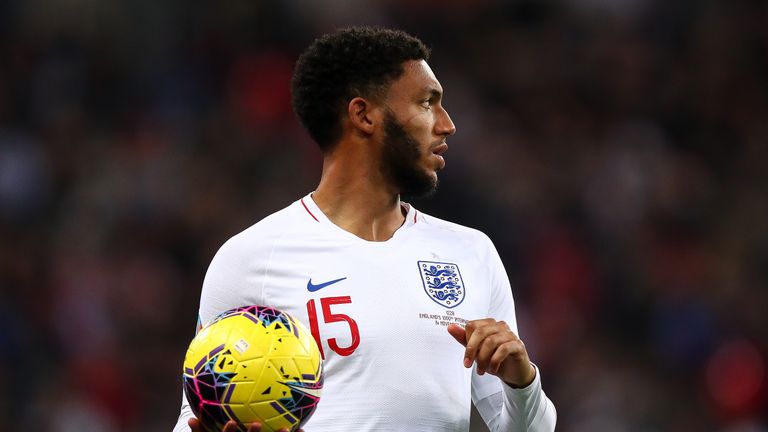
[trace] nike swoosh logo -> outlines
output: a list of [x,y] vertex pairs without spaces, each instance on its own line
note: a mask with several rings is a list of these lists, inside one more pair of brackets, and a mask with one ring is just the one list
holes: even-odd
[[295,385],[294,383],[287,382],[289,383],[283,383],[292,389],[297,391],[308,395],[315,398],[320,398],[321,394],[321,389],[316,389],[309,387],[303,387],[299,385]]
[[308,281],[307,286],[307,290],[310,292],[314,292],[319,290],[328,286],[344,280],[346,279],[346,277],[342,277],[344,278],[341,278],[322,283],[318,284],[313,284],[311,279]]

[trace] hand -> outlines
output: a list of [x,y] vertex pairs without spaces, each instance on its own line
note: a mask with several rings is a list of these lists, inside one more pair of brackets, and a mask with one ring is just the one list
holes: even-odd
[[478,375],[482,375],[486,372],[498,377],[511,386],[518,388],[526,387],[535,379],[536,371],[531,363],[524,344],[505,322],[489,318],[469,321],[464,329],[456,324],[450,324],[447,331],[460,343],[465,347],[464,366],[468,368],[476,362]]
[[[188,424],[192,432],[202,432],[202,428],[198,419],[193,417],[188,420]],[[230,420],[226,424],[222,430],[222,432],[238,432],[238,424],[234,421]],[[261,432],[261,423],[255,422],[248,427],[247,432]],[[279,431],[280,432],[289,432],[289,429],[286,428]],[[303,429],[301,429],[296,432],[303,432]]]

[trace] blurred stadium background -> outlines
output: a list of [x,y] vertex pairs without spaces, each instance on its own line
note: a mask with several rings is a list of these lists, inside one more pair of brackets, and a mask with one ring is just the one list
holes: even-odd
[[457,126],[437,197],[415,203],[420,209],[485,231],[496,242],[514,285],[522,335],[543,371],[545,388],[559,410],[559,431],[767,431],[768,286],[768,8],[764,1],[546,0],[204,1],[3,0],[0,4],[0,430],[83,431],[169,431],[176,418],[181,394],[180,367],[186,345],[193,335],[201,280],[217,247],[230,236],[313,189],[320,174],[320,156],[291,114],[288,86],[294,58],[317,35],[351,23],[396,26],[418,35],[434,49],[432,65],[446,90],[445,103]]

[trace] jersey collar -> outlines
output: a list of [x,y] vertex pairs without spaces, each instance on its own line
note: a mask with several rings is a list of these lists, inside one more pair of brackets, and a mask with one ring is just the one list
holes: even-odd
[[[331,227],[361,241],[369,242],[358,237],[351,233],[339,227],[332,222],[327,217],[319,208],[312,197],[312,192],[299,200],[299,202],[305,212],[308,219],[314,223],[318,223],[322,225]],[[403,225],[398,228],[393,235],[392,239],[382,242],[370,242],[371,243],[385,243],[399,236],[410,227],[419,222],[421,214],[416,208],[409,203],[401,202],[401,205],[406,212],[405,219]]]

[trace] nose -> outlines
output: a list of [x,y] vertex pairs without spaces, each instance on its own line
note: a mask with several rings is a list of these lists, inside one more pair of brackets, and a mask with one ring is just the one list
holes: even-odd
[[447,111],[441,106],[439,108],[437,120],[435,124],[435,132],[437,135],[446,136],[446,137],[452,135],[456,132],[456,128]]

